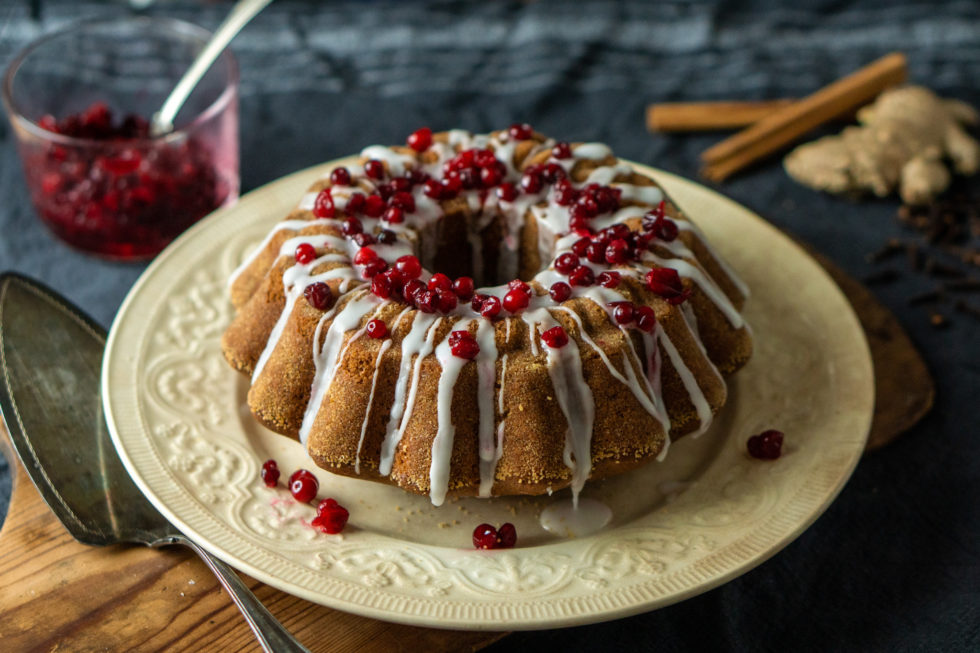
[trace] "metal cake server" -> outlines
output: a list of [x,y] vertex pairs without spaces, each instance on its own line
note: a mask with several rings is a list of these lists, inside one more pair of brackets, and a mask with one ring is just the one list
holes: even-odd
[[103,417],[100,393],[100,372],[106,332],[55,292],[18,274],[0,274],[0,409],[12,442],[24,468],[45,501],[73,537],[84,544],[100,546],[124,542],[144,544],[153,547],[182,544],[193,550],[211,568],[245,617],[264,650],[277,652],[305,650],[261,603],[231,568],[181,534],[149,503],[130,478],[114,448]]

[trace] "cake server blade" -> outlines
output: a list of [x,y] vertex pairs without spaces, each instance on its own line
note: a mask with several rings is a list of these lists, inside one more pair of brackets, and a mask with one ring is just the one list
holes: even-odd
[[51,290],[18,274],[0,274],[0,410],[14,447],[27,473],[50,508],[74,538],[86,544],[99,546],[123,542],[142,543],[153,547],[181,543],[194,550],[215,573],[242,612],[266,651],[305,651],[228,566],[185,537],[150,504],[130,478],[114,448],[103,418],[99,379],[106,333],[99,325]]

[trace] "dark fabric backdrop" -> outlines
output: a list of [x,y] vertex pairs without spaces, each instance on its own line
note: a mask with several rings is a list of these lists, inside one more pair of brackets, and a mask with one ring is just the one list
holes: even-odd
[[[980,2],[753,2],[749,1],[651,2],[305,2],[280,0],[254,21],[234,43],[242,71],[242,183],[244,192],[296,169],[353,152],[370,143],[395,143],[420,125],[488,130],[522,119],[566,140],[604,140],[623,156],[691,177],[697,176],[698,153],[719,136],[653,136],[644,131],[643,108],[651,101],[801,96],[887,52],[900,49],[909,55],[911,79],[980,106]],[[980,422],[976,410],[980,380],[980,321],[942,306],[952,325],[942,331],[929,326],[927,308],[907,306],[909,296],[934,287],[934,280],[903,268],[900,279],[873,290],[898,316],[924,354],[939,384],[935,410],[915,430],[863,461],[837,501],[806,533],[763,566],[722,587],[669,608],[615,622],[556,631],[514,634],[490,650],[980,650]],[[800,188],[772,160],[717,188],[823,252],[857,278],[876,270],[864,257],[890,237],[915,237],[895,220],[894,200],[846,201]],[[37,221],[30,207],[6,122],[0,128],[0,266],[39,278],[76,301],[106,327],[144,266],[106,263],[76,253],[53,239]],[[8,2],[0,6],[0,64],[35,36],[79,17],[127,12],[122,3],[45,0]],[[150,10],[214,27],[228,9],[229,2],[195,3],[184,0],[162,3]],[[0,505],[9,495],[9,472],[0,461]]]

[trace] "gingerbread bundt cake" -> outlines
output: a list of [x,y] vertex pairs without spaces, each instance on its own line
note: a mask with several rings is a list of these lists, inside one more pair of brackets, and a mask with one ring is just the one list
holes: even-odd
[[570,486],[576,497],[586,480],[623,472],[666,453],[671,438],[705,429],[727,398],[724,377],[744,365],[752,351],[751,336],[739,313],[748,291],[653,180],[617,159],[605,145],[556,142],[521,124],[508,129],[483,136],[457,130],[434,135],[426,127],[409,136],[407,147],[366,147],[357,166],[336,168],[316,184],[233,275],[230,294],[238,313],[221,340],[227,361],[252,379],[247,401],[256,418],[274,431],[300,439],[317,465],[332,472],[391,483],[441,504],[446,496],[538,494]]

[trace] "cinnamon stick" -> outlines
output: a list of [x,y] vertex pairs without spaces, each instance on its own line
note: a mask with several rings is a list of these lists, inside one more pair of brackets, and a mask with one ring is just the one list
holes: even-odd
[[706,131],[741,128],[752,124],[795,102],[793,98],[757,101],[723,101],[659,103],[648,105],[646,114],[648,130],[658,132],[675,132]]
[[906,57],[900,53],[892,53],[798,101],[765,118],[705,151],[701,158],[707,164],[703,170],[704,177],[719,182],[757,160],[777,151],[823,123],[850,112],[871,101],[885,89],[903,83],[907,78]]

